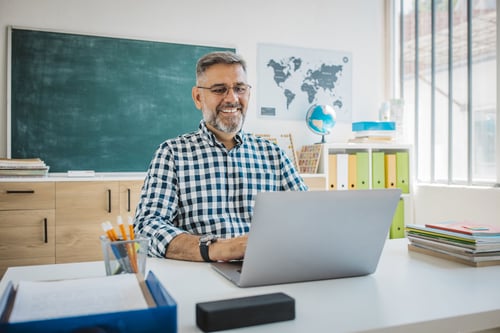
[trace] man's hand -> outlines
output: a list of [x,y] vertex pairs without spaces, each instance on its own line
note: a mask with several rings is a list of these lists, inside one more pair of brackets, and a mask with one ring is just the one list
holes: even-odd
[[217,242],[213,243],[209,246],[209,256],[211,260],[216,261],[223,261],[238,260],[243,259],[245,253],[248,237],[247,235],[237,237],[228,239],[218,239]]
[[[228,239],[218,239],[216,242],[209,245],[209,256],[212,261],[226,261],[243,259],[246,247],[248,236],[246,235]],[[169,244],[165,257],[170,259],[174,259],[192,261],[203,261],[199,248],[199,236],[188,234],[182,234],[175,237]]]

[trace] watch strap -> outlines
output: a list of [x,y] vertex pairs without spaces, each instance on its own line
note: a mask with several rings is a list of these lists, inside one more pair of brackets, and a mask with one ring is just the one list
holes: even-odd
[[202,242],[204,243],[200,243],[199,248],[200,248],[200,252],[201,256],[205,262],[212,262],[212,261],[209,256],[209,244]]
[[214,261],[210,259],[209,254],[209,245],[217,241],[217,237],[214,235],[205,235],[200,238],[199,247],[201,256],[205,262],[212,262]]

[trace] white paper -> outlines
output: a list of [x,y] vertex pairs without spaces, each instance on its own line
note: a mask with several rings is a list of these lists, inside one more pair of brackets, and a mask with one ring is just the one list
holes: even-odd
[[112,312],[146,309],[147,304],[136,276],[131,273],[111,276],[94,278],[48,281],[20,281],[17,287],[17,292],[9,322],[18,322],[38,320]]

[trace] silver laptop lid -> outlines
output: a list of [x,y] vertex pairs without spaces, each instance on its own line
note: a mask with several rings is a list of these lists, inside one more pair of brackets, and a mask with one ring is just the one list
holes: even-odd
[[238,285],[243,287],[356,276],[370,274],[375,271],[384,244],[401,194],[400,189],[382,189],[376,190],[327,191],[291,192],[263,192],[257,194],[252,224],[240,278]]

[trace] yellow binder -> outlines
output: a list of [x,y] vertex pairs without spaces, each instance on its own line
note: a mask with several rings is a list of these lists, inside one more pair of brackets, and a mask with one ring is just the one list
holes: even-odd
[[388,188],[396,188],[396,155],[392,153],[386,153],[385,156],[385,187]]
[[391,239],[398,238],[403,238],[405,237],[404,224],[404,203],[402,199],[400,199],[396,209],[390,229],[389,236]]
[[385,157],[383,152],[375,151],[377,152],[372,152],[372,188],[375,189],[385,188]]
[[396,152],[396,187],[401,189],[403,193],[409,193],[409,156],[407,151],[402,152]]
[[357,152],[356,155],[357,177],[356,182],[358,190],[359,189],[369,189],[369,157],[368,152]]
[[328,186],[329,190],[337,190],[337,155],[335,154],[329,154],[328,157],[329,161],[328,162],[328,182],[329,182]]

